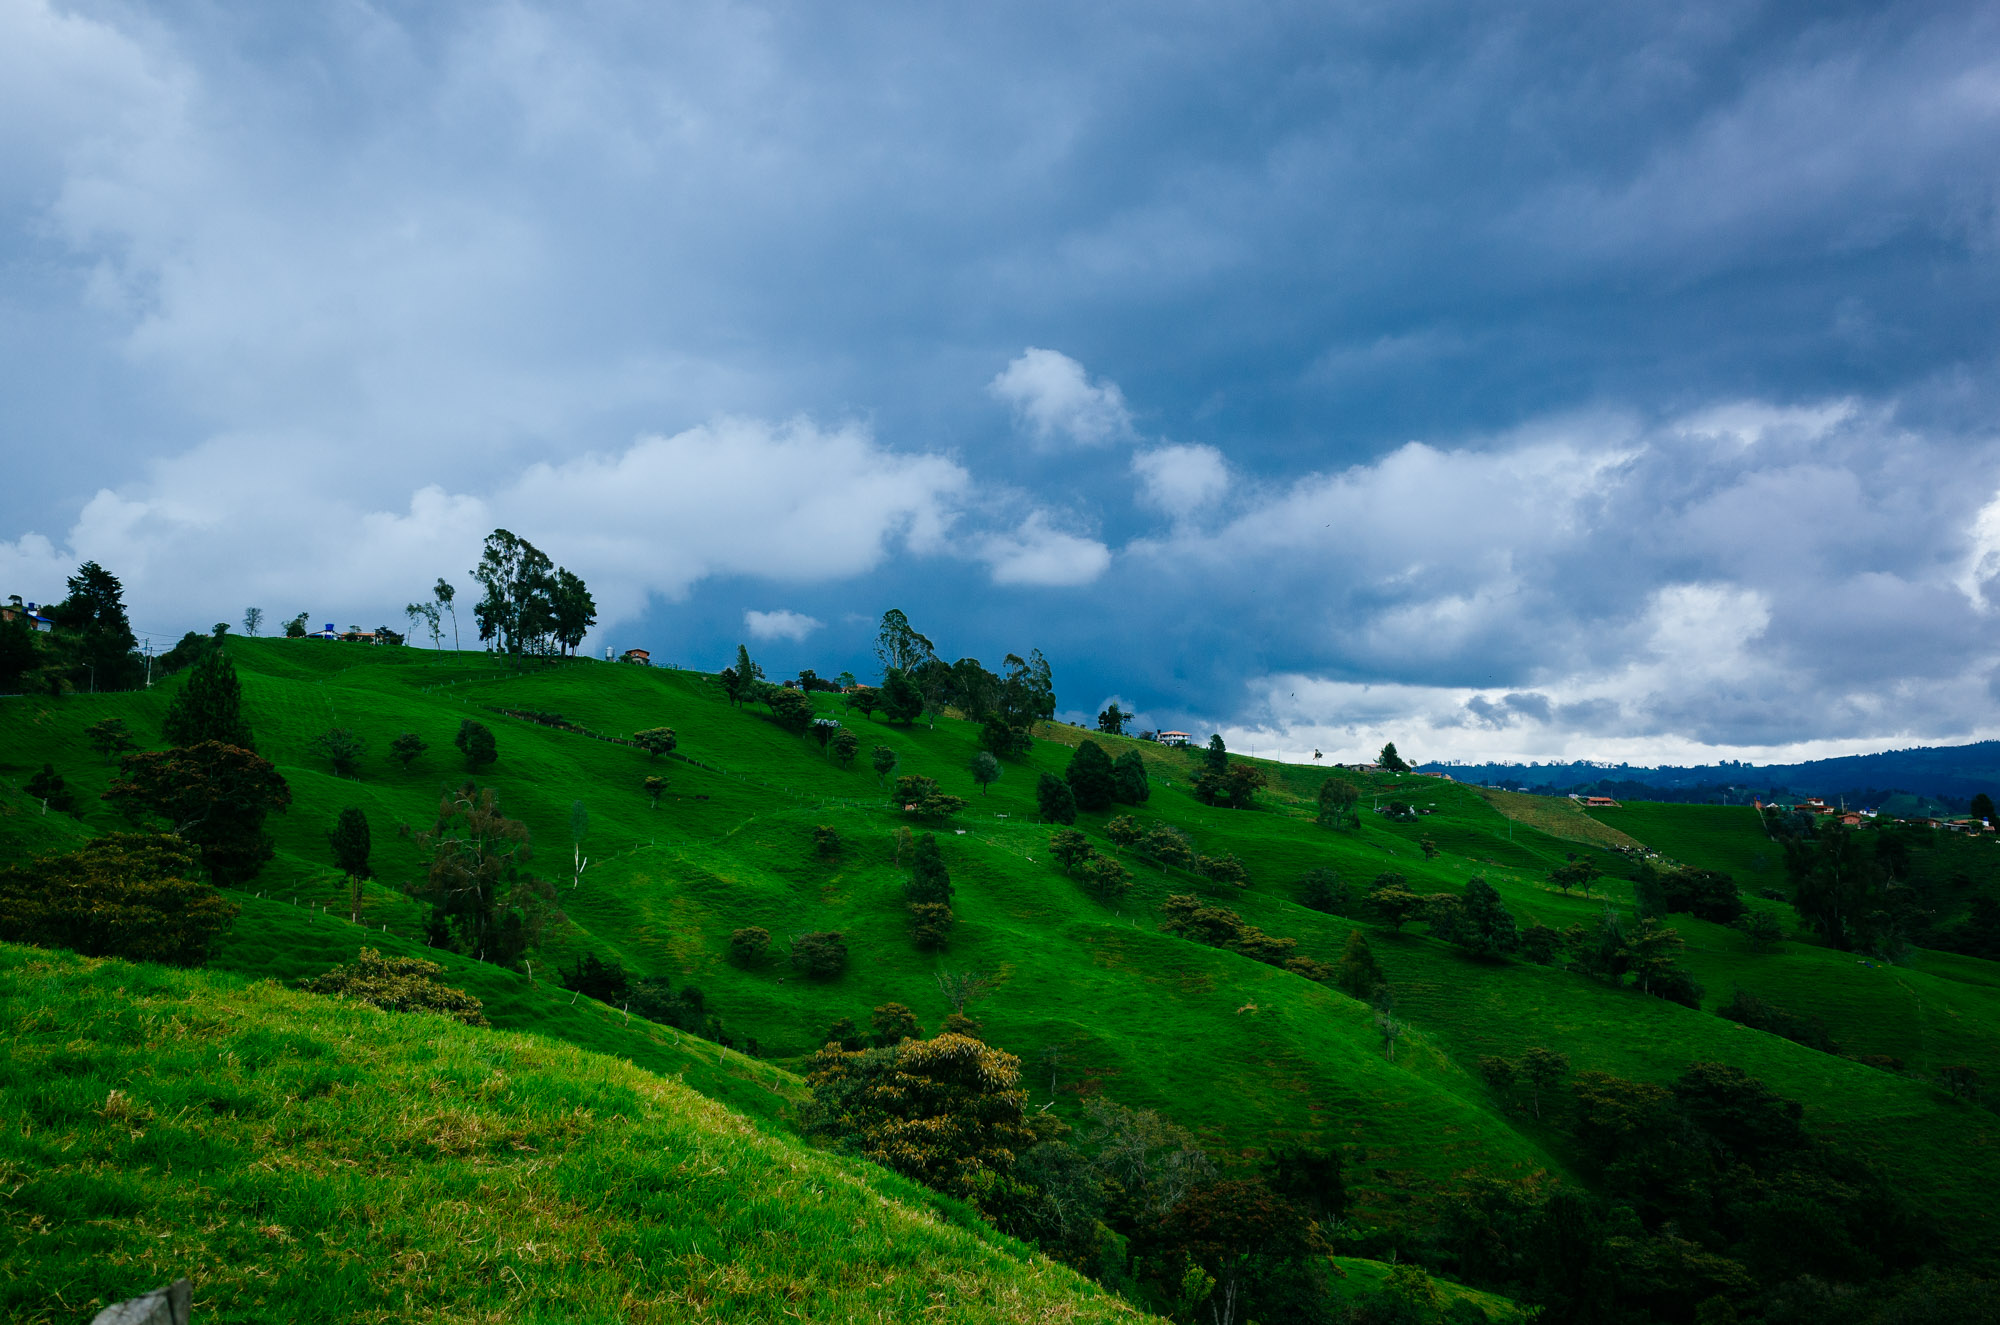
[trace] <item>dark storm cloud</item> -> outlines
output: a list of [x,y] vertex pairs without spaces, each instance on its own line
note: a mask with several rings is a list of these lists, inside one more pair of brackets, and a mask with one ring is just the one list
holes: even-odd
[[1162,718],[1354,734],[1404,720],[1489,751],[1771,745],[1987,730],[1996,646],[1983,586],[2000,568],[1988,422],[2000,397],[2000,23],[1989,6],[1014,6],[984,14],[890,5],[164,6],[15,2],[0,8],[0,386],[10,482],[0,494],[0,566],[14,590],[43,598],[82,555],[115,565],[156,624],[206,624],[252,598],[370,621],[473,559],[482,529],[503,519],[602,586],[619,638],[658,637],[687,662],[720,659],[744,631],[825,671],[862,661],[866,621],[895,601],[960,654],[1045,646],[1076,696],[1112,695]]

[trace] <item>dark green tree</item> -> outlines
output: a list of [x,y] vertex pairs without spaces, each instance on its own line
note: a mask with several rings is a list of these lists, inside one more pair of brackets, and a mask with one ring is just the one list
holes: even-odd
[[1114,784],[1111,758],[1093,741],[1086,739],[1080,743],[1072,757],[1065,774],[1079,811],[1093,811],[1109,809],[1114,803]]
[[356,807],[347,807],[340,812],[333,827],[327,835],[336,868],[353,880],[362,880],[374,876],[370,865],[371,843],[370,828],[364,811]]
[[1342,777],[1329,777],[1318,789],[1316,822],[1323,827],[1338,828],[1347,822],[1360,795],[1360,788],[1349,779]]
[[1307,871],[1301,881],[1299,899],[1301,904],[1317,911],[1333,914],[1345,914],[1347,900],[1346,890],[1333,870],[1323,867],[1316,867]]
[[1219,733],[1214,733],[1203,754],[1203,767],[1206,772],[1219,776],[1225,773],[1229,766],[1227,747]]
[[497,760],[497,741],[492,731],[482,723],[469,718],[463,720],[454,742],[465,758],[467,768],[475,772]]
[[1476,877],[1469,881],[1444,933],[1438,935],[1469,953],[1479,956],[1495,956],[1518,950],[1520,941],[1514,918],[1504,905],[1497,891],[1482,878]]
[[144,663],[135,653],[137,642],[127,618],[120,581],[94,561],[87,561],[67,580],[68,598],[45,609],[58,631],[61,650],[69,664],[71,685],[77,690],[114,691],[135,688],[144,678]]
[[30,797],[44,802],[48,808],[66,812],[73,808],[74,798],[65,780],[50,762],[44,762],[40,771],[30,777],[24,788]]
[[1995,820],[1995,808],[1993,800],[1988,793],[1980,792],[1971,799],[1968,813],[1974,818],[1991,823]]
[[1075,823],[1077,812],[1076,800],[1068,781],[1048,773],[1041,773],[1038,778],[1036,789],[1038,818],[1043,822],[1063,824]]
[[1150,785],[1143,758],[1137,749],[1120,754],[1112,763],[1113,797],[1117,803],[1132,805],[1144,804],[1150,798]]
[[991,783],[998,780],[1002,775],[1002,768],[997,758],[991,752],[983,751],[976,752],[970,763],[971,776],[982,788],[983,795],[989,791]]
[[1393,773],[1404,773],[1409,771],[1409,765],[1399,754],[1394,743],[1389,741],[1380,751],[1376,761],[1383,770]]
[[1002,681],[999,708],[1000,715],[1009,727],[1031,727],[1035,723],[1053,717],[1056,701],[1049,664],[1038,649],[1033,649],[1026,660],[1010,653],[1004,660],[1005,675]]
[[906,724],[915,721],[924,712],[924,703],[921,691],[901,669],[892,668],[886,673],[881,690],[882,709],[889,722]]
[[899,763],[899,756],[893,748],[879,745],[874,747],[871,756],[871,767],[877,772],[879,780],[886,786],[889,775],[893,773]]
[[413,761],[429,747],[416,733],[404,732],[391,739],[390,746],[391,755],[399,761],[403,768],[407,770]]
[[1123,711],[1114,699],[1097,717],[1097,731],[1108,734],[1123,735],[1127,725],[1135,715],[1131,712]]
[[532,856],[527,826],[500,813],[494,791],[468,782],[441,798],[434,827],[417,835],[418,845],[427,857],[427,872],[416,888],[417,894],[455,931],[462,950],[480,960],[511,967],[536,940],[553,895],[552,886],[528,869]]
[[738,707],[756,696],[764,675],[762,667],[752,660],[745,645],[739,644],[735,665],[722,671],[719,678],[726,695],[732,704]]
[[87,727],[85,734],[93,750],[113,761],[125,753],[137,748],[137,743],[123,719],[114,717],[104,719]]
[[904,889],[906,901],[913,903],[930,903],[949,904],[953,895],[953,887],[935,835],[926,832],[918,838],[912,858],[912,874]]
[[196,848],[217,884],[241,884],[254,877],[274,853],[274,844],[262,827],[268,813],[285,811],[291,802],[289,788],[272,764],[246,749],[206,740],[191,747],[130,754],[121,759],[119,776],[103,796],[130,818],[155,817]]
[[36,639],[36,632],[21,612],[0,620],[0,693],[18,693],[25,689],[28,678],[39,670],[43,661]]
[[558,631],[554,597],[557,581],[556,568],[549,557],[524,539],[498,528],[487,537],[480,562],[471,575],[486,591],[474,609],[482,640],[495,640],[500,651],[512,655],[547,653]]
[[817,980],[828,980],[838,977],[845,969],[848,958],[848,951],[840,932],[809,932],[795,936],[791,945],[789,958],[793,967],[809,978]]
[[246,750],[254,748],[251,730],[242,712],[241,685],[227,653],[218,649],[209,653],[192,669],[185,683],[172,697],[162,725],[164,739],[171,745],[185,747],[211,740]]
[[770,944],[770,932],[760,927],[747,927],[734,930],[730,937],[730,957],[736,964],[747,967],[760,966],[766,958]]
[[550,593],[550,614],[553,626],[552,633],[559,644],[573,654],[596,621],[594,601],[582,579],[560,566],[556,571]]
[[843,728],[834,734],[828,744],[828,752],[831,759],[841,768],[851,768],[858,756],[861,744],[860,740],[854,733]]
[[766,698],[775,722],[784,730],[793,735],[802,735],[812,727],[814,710],[810,699],[798,690],[774,686],[767,691]]
[[1386,983],[1386,979],[1373,954],[1362,928],[1350,930],[1336,968],[1335,982],[1345,992],[1356,998],[1368,1000]]
[[354,776],[364,750],[363,742],[352,730],[342,727],[336,727],[323,732],[309,744],[314,753],[328,760],[337,776]]

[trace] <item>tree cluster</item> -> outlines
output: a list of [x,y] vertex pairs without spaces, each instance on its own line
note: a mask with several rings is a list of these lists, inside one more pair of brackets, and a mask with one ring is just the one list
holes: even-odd
[[[676,992],[667,976],[632,976],[615,957],[607,962],[586,951],[569,966],[557,971],[562,987],[660,1025],[669,1026],[695,1034],[726,1047],[739,1047],[722,1020],[709,1008],[703,990],[688,984]],[[747,1040],[741,1045],[745,1052],[757,1053],[755,1040]]]
[[512,655],[551,655],[575,650],[596,620],[594,602],[583,580],[558,565],[532,544],[504,529],[496,529],[486,538],[480,561],[470,575],[485,591],[473,610],[481,641],[493,641],[497,651]]
[[1203,754],[1202,765],[1190,783],[1191,793],[1205,805],[1236,809],[1249,809],[1256,791],[1268,784],[1263,772],[1245,764],[1231,763],[1221,734],[1214,734]]
[[890,802],[908,815],[919,820],[948,818],[965,809],[969,803],[965,799],[944,793],[936,780],[927,777],[907,775],[897,779]]
[[1101,902],[1112,904],[1122,897],[1131,884],[1131,874],[1120,862],[1095,850],[1081,831],[1066,828],[1057,832],[1050,840],[1050,852],[1067,874],[1077,879],[1090,894]]

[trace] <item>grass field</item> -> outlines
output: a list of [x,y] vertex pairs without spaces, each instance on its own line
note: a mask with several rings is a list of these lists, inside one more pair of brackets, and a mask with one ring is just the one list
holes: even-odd
[[[1427,937],[1306,909],[1295,900],[1305,870],[1328,867],[1356,892],[1392,870],[1419,893],[1459,889],[1476,873],[1493,883],[1520,922],[1589,923],[1607,903],[1631,911],[1626,859],[1606,849],[1640,842],[1684,863],[1727,870],[1750,896],[1783,880],[1782,859],[1747,809],[1640,804],[1590,817],[1568,803],[1495,794],[1429,777],[1368,775],[1359,830],[1327,831],[1312,820],[1322,770],[1265,764],[1274,784],[1249,812],[1206,808],[1187,794],[1192,755],[1122,738],[1091,738],[1146,756],[1154,793],[1137,817],[1183,827],[1203,853],[1239,855],[1253,883],[1241,892],[1129,858],[1136,886],[1111,908],[1086,897],[1047,857],[1048,827],[1032,823],[1036,773],[1061,771],[1084,732],[1055,726],[984,795],[966,772],[978,729],[956,720],[902,727],[820,706],[862,736],[861,766],[845,770],[696,674],[585,661],[520,673],[483,657],[284,640],[233,644],[260,750],[280,766],[297,800],[272,826],[281,855],[240,898],[244,911],[216,966],[287,983],[319,973],[363,944],[414,952],[423,916],[400,890],[422,867],[398,825],[427,826],[442,790],[465,777],[450,738],[465,716],[497,732],[501,758],[480,777],[533,832],[539,867],[558,883],[561,914],[536,961],[537,978],[446,955],[453,979],[487,1000],[497,1026],[534,1032],[671,1076],[781,1129],[800,1090],[791,1074],[835,1020],[900,1000],[933,1027],[947,1011],[935,979],[941,968],[993,976],[994,992],[970,1009],[991,1042],[1022,1057],[1039,1105],[1073,1118],[1092,1093],[1168,1113],[1225,1160],[1249,1160],[1281,1140],[1342,1146],[1362,1220],[1390,1229],[1412,1227],[1464,1173],[1577,1175],[1561,1137],[1497,1102],[1472,1071],[1480,1056],[1544,1045],[1570,1054],[1574,1066],[1663,1082],[1703,1057],[1738,1064],[1807,1106],[1808,1123],[1887,1164],[1974,1249],[1999,1247],[2000,1117],[1947,1095],[1932,1079],[1942,1065],[1967,1062],[2000,1081],[2000,975],[1990,963],[1921,952],[1907,967],[1877,966],[1795,939],[1779,955],[1753,956],[1737,932],[1676,916],[1705,1005],[1688,1009],[1524,962],[1478,963]],[[166,701],[154,693],[4,702],[0,780],[16,786],[49,758],[86,797],[82,819],[39,814],[16,793],[0,804],[0,833],[12,850],[54,848],[116,825],[95,798],[110,770],[79,750],[82,727],[114,713],[150,736]],[[1370,1008],[1323,984],[1160,933],[1160,903],[1185,891],[1206,893],[1324,961],[1362,927],[1390,978],[1408,1035],[1387,1058]],[[940,836],[959,923],[945,954],[923,954],[910,943],[896,853],[901,821],[866,762],[876,744],[972,803]],[[702,988],[734,1034],[758,1041],[762,1063],[647,1026],[550,987],[553,966],[586,951]],[[1738,986],[1826,1025],[1845,1052],[1903,1059],[1899,1073],[1804,1048],[1712,1015]],[[315,909],[342,897],[323,837],[335,813],[352,804],[371,818],[377,872],[358,923]],[[853,955],[845,975],[824,984],[801,979],[781,958],[788,937],[820,928],[842,931]],[[505,708],[550,712],[609,736],[672,725],[686,759],[650,760],[639,750],[500,715]],[[308,751],[311,738],[338,723],[368,743],[359,778],[337,778]],[[1561,893],[1546,881],[1551,868],[1589,851],[1608,872],[1594,896]],[[779,956],[754,970],[728,961],[728,933],[749,924],[771,931]],[[573,887],[568,816],[579,799],[589,812],[588,869]],[[432,746],[407,772],[386,758],[391,735],[415,730]],[[1406,826],[1369,812],[1389,798],[1426,811]],[[831,861],[814,856],[812,830],[832,825],[844,844]],[[640,789],[649,773],[669,780],[657,810]],[[1102,846],[1103,813],[1078,823]]]

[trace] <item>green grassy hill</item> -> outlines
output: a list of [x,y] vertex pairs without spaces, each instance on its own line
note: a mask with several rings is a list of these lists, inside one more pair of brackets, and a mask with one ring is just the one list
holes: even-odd
[[911,1320],[939,1311],[965,1321],[1138,1319],[1137,1313],[1076,1274],[986,1230],[969,1212],[870,1165],[815,1151],[733,1113],[673,1079],[538,1037],[469,1029],[438,1017],[393,1014],[215,974],[95,961],[0,944],[0,1017],[8,1027],[0,1060],[0,1177],[7,1237],[0,1314],[14,1322],[70,1322],[182,1275],[194,1279],[198,1321],[794,1321]]
[[[564,915],[536,959],[537,978],[451,957],[452,978],[487,1000],[497,1025],[549,1035],[668,1074],[781,1126],[800,1088],[789,1075],[835,1020],[900,1000],[933,1028],[947,1011],[935,981],[941,967],[995,976],[994,992],[971,1009],[989,1041],[1023,1057],[1037,1103],[1073,1117],[1091,1093],[1165,1112],[1228,1160],[1289,1140],[1345,1147],[1359,1220],[1392,1230],[1418,1222],[1464,1173],[1578,1175],[1562,1138],[1497,1100],[1473,1072],[1479,1057],[1544,1045],[1568,1053],[1575,1067],[1664,1082],[1700,1058],[1735,1063],[1807,1107],[1807,1123],[1885,1164],[1971,1248],[2000,1246],[2000,1219],[1984,1195],[2000,1182],[2000,1118],[1948,1095],[1931,1080],[1942,1065],[1965,1062],[2000,1081],[2000,975],[1990,963],[1920,952],[1909,966],[1885,967],[1799,941],[1757,957],[1737,931],[1675,916],[1706,999],[1694,1010],[1523,962],[1479,963],[1424,935],[1314,911],[1295,900],[1305,870],[1330,867],[1356,893],[1390,870],[1420,893],[1460,889],[1475,873],[1492,882],[1521,923],[1588,924],[1607,902],[1631,911],[1631,884],[1608,877],[1591,898],[1548,885],[1549,870],[1586,852],[1617,876],[1627,860],[1606,849],[1632,839],[1685,863],[1726,870],[1790,928],[1790,909],[1754,895],[1782,878],[1782,857],[1747,810],[1639,804],[1589,817],[1422,776],[1367,776],[1359,830],[1330,832],[1312,821],[1320,769],[1262,764],[1273,783],[1249,812],[1207,808],[1187,794],[1194,755],[1121,738],[1095,737],[1112,752],[1142,751],[1154,792],[1137,817],[1181,826],[1204,854],[1240,856],[1253,884],[1242,892],[1128,858],[1138,882],[1114,908],[1092,901],[1048,859],[1048,827],[1033,822],[1036,773],[1062,771],[1083,731],[1055,726],[984,795],[967,772],[978,728],[952,719],[904,728],[819,705],[861,735],[863,758],[848,770],[695,674],[584,661],[519,673],[484,657],[306,641],[232,641],[258,746],[292,784],[295,807],[272,824],[281,854],[242,898],[244,911],[216,966],[287,981],[317,974],[362,944],[414,951],[423,915],[397,888],[422,868],[397,825],[428,826],[442,790],[465,777],[450,738],[466,716],[497,732],[501,758],[480,777],[530,829]],[[1323,984],[1159,932],[1163,899],[1198,891],[1330,962],[1354,927],[1366,930],[1411,1032],[1387,1058],[1372,1009]],[[902,823],[866,762],[874,744],[897,750],[901,773],[933,776],[972,807],[939,831],[959,922],[947,953],[920,953],[910,940],[895,852]],[[550,988],[552,967],[585,951],[701,988],[735,1035],[755,1038],[764,1063],[699,1045]],[[16,786],[47,758],[91,798],[111,773],[82,750],[82,727],[114,713],[152,736],[167,696],[154,693],[5,701],[2,780]],[[728,934],[752,924],[784,940],[808,930],[841,930],[853,954],[846,974],[824,985],[800,978],[781,959],[748,971],[728,961]],[[370,815],[378,872],[358,924],[312,909],[342,898],[323,837],[337,811],[352,804]],[[1738,987],[1825,1024],[1847,1057],[1814,1051],[1712,1015]],[[15,792],[0,807],[0,831],[15,850],[54,847],[115,823],[93,800],[78,821],[38,814]],[[548,714],[608,736],[671,725],[685,757],[650,760],[639,750],[501,714],[502,709]],[[355,729],[369,746],[358,779],[338,778],[309,752],[312,738],[335,724]],[[589,809],[588,868],[572,887],[568,819],[575,800]],[[417,731],[432,748],[406,772],[387,757],[390,737]],[[1427,811],[1405,826],[1368,811],[1394,797]],[[812,851],[814,826],[834,826],[845,845],[829,862]],[[669,780],[657,810],[640,788],[649,773]],[[1900,1072],[1854,1061],[1865,1054],[1902,1060]],[[1078,825],[1099,841],[1107,815],[1089,814]]]

